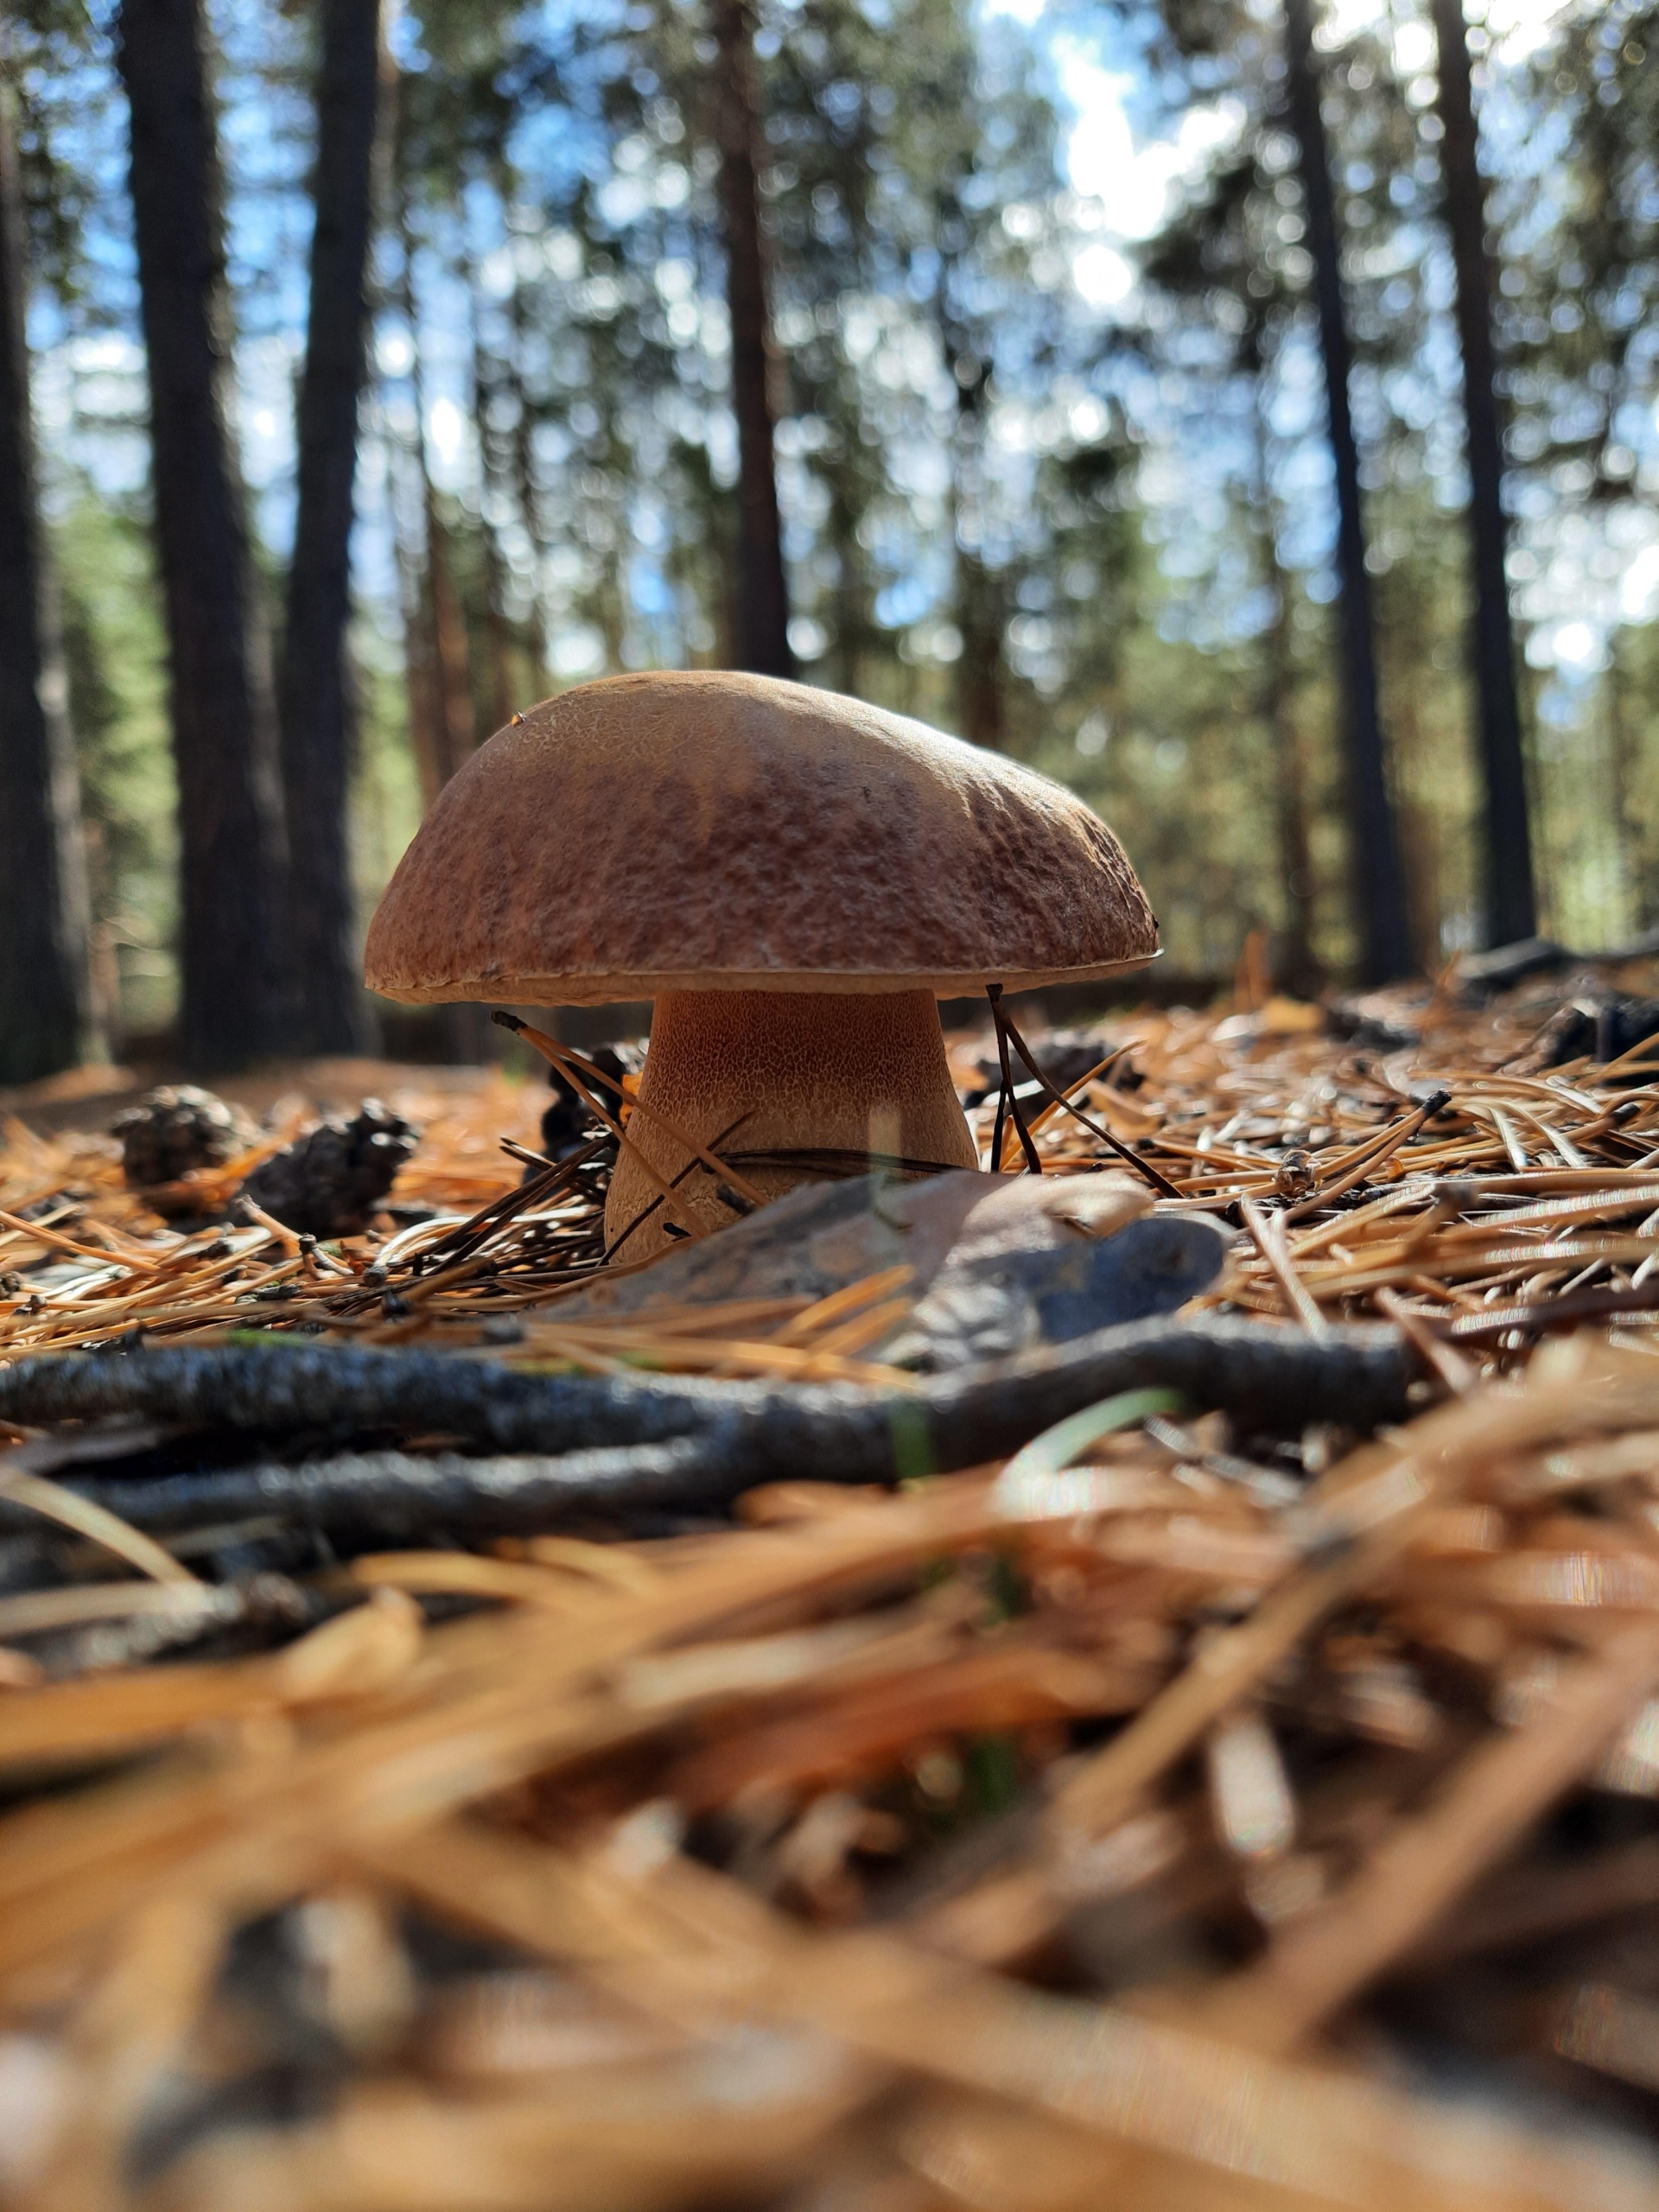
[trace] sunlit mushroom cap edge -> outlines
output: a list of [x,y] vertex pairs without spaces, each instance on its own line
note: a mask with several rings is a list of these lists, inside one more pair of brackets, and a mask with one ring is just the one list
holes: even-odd
[[385,893],[368,933],[365,979],[375,992],[410,1003],[491,999],[528,1004],[593,1004],[690,989],[866,992],[927,988],[944,995],[1091,980],[1142,965],[1157,953],[1157,925],[1130,864],[1109,829],[1074,794],[1020,765],[860,701],[779,680],[718,671],[601,678],[541,703],[480,747],[439,795]]

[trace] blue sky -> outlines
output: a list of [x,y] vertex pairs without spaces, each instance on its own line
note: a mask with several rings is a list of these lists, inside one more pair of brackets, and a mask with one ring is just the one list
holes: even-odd
[[[1242,125],[1242,112],[1226,99],[1194,105],[1170,127],[1140,128],[1145,90],[1131,53],[1114,51],[1082,34],[1075,10],[1050,11],[1040,0],[986,0],[987,18],[1014,17],[1046,49],[1056,88],[1073,117],[1066,137],[1071,278],[1083,304],[1105,321],[1135,313],[1133,248],[1154,232],[1184,186],[1196,181]],[[1571,680],[1595,673],[1612,623],[1659,616],[1659,526],[1649,505],[1625,505],[1606,518],[1564,508],[1523,521],[1514,577],[1532,658]],[[283,274],[243,321],[240,424],[248,477],[263,492],[263,517],[274,540],[285,536],[292,449],[291,387],[302,339],[303,210],[292,194],[238,220],[284,226]],[[143,371],[134,336],[107,329],[74,343],[72,360],[47,355],[40,363],[39,405],[48,439],[67,433],[72,388],[82,405],[131,395]],[[466,346],[455,331],[429,326],[423,332],[428,372],[427,437],[435,474],[459,488],[472,473],[472,430],[466,410]],[[1395,59],[1402,76],[1426,86],[1433,56],[1429,27],[1407,0],[1325,0],[1320,35],[1328,43],[1392,19]],[[1518,60],[1544,40],[1566,0],[1489,0],[1484,16],[1502,60]],[[283,167],[284,148],[229,86],[226,137],[241,176],[269,180]],[[146,459],[142,437],[130,430],[101,432],[80,448],[109,490],[141,481]],[[1523,121],[1497,105],[1485,118],[1490,166],[1524,165]],[[378,595],[390,583],[385,549],[371,526],[361,540],[365,582]],[[253,22],[238,0],[221,10],[234,50]],[[382,337],[382,366],[396,377],[398,333]],[[1277,21],[1280,0],[1258,0],[1264,23]],[[1659,423],[1649,424],[1649,457],[1659,456]],[[1316,428],[1317,392],[1310,394],[1310,428]]]
[[[1134,68],[1115,64],[1070,26],[1058,23],[1047,43],[1058,86],[1075,117],[1067,140],[1067,168],[1079,202],[1073,278],[1084,302],[1104,315],[1134,313],[1135,278],[1128,250],[1156,231],[1185,184],[1195,182],[1241,127],[1244,117],[1236,103],[1224,99],[1189,107],[1173,130],[1145,132],[1135,127],[1141,86]],[[1604,517],[1570,510],[1526,518],[1517,533],[1515,582],[1521,615],[1530,626],[1529,658],[1571,683],[1592,676],[1605,664],[1607,634],[1617,623],[1659,620],[1659,520],[1651,503],[1624,505]],[[1395,67],[1425,103],[1434,60],[1433,34],[1425,17],[1389,0],[1329,0],[1320,11],[1319,42],[1334,47],[1357,32],[1393,22]],[[1518,64],[1547,40],[1566,0],[1467,0],[1467,19],[1485,24],[1499,66]],[[1484,117],[1489,168],[1524,162],[1524,118],[1489,111]],[[1041,35],[1048,12],[1042,0],[988,0],[987,16],[1008,16]],[[1659,414],[1647,425],[1649,467],[1659,458]],[[1279,0],[1264,0],[1258,11],[1269,24],[1280,17]]]

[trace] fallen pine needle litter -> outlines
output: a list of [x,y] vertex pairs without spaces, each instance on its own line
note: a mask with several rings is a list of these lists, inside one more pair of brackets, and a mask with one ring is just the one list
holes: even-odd
[[[391,1103],[426,1135],[367,1232],[319,1245],[254,1218],[159,1217],[124,1187],[107,1140],[10,1128],[0,1158],[0,2201],[26,2208],[1387,2208],[1646,2207],[1659,2186],[1659,1384],[1657,1301],[1659,1106],[1643,1065],[1546,1064],[1536,1040],[1560,996],[1532,993],[1479,1011],[1391,994],[1345,1042],[1303,1007],[1133,1015],[1090,1033],[1084,1110],[1233,1240],[1224,1276],[1173,1320],[957,1376],[919,1376],[882,1358],[912,1307],[903,1273],[878,1269],[830,1299],[742,1298],[605,1319],[559,1313],[598,1265],[601,1189],[500,1149],[536,1152],[535,1097],[499,1081]],[[1100,1166],[1108,1147],[1038,1096],[1024,1123],[1047,1174]],[[983,1041],[961,1039],[956,1072],[977,1088]],[[916,1421],[943,1449],[906,1475]],[[1238,1389],[1232,1347],[1274,1387]]]

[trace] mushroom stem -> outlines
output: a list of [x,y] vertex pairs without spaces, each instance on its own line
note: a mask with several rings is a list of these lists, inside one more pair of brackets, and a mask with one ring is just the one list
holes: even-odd
[[[721,1149],[735,1154],[829,1152],[892,1154],[970,1169],[978,1166],[976,1152],[950,1077],[936,1001],[928,990],[891,993],[677,992],[658,998],[639,1099],[702,1146],[741,1122]],[[606,1207],[606,1240],[611,1244],[651,1205],[658,1186],[631,1153],[636,1146],[661,1177],[673,1180],[693,1159],[648,1111],[632,1116]],[[741,1210],[720,1198],[716,1178],[699,1164],[676,1186],[680,1214],[712,1230],[732,1222]],[[779,1164],[744,1166],[746,1181],[772,1199],[813,1177],[815,1170]],[[642,1258],[671,1242],[658,1209],[628,1239],[627,1257]]]

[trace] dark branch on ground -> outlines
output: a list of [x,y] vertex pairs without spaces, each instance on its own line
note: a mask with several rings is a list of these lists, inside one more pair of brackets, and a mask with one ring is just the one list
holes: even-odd
[[0,1419],[28,1426],[122,1414],[281,1435],[381,1432],[460,1437],[496,1453],[536,1455],[509,1471],[499,1463],[375,1454],[314,1468],[253,1468],[152,1482],[107,1480],[95,1492],[129,1516],[188,1495],[193,1516],[270,1510],[285,1483],[298,1510],[308,1483],[320,1502],[339,1497],[348,1521],[380,1481],[395,1522],[423,1482],[439,1522],[476,1530],[525,1528],[569,1508],[719,1507],[753,1484],[781,1478],[866,1483],[980,1464],[1014,1450],[1054,1421],[1126,1388],[1159,1385],[1179,1390],[1195,1408],[1221,1408],[1281,1431],[1325,1420],[1362,1431],[1404,1416],[1414,1354],[1392,1328],[1342,1328],[1323,1342],[1254,1321],[1206,1319],[1139,1322],[887,1393],[850,1385],[776,1386],[697,1378],[528,1374],[474,1358],[305,1344],[149,1350],[23,1360],[0,1372]]
[[[418,1455],[393,1450],[349,1452],[291,1465],[267,1459],[232,1468],[144,1479],[64,1479],[64,1486],[151,1534],[168,1535],[219,1522],[276,1516],[319,1531],[342,1549],[533,1533],[575,1517],[633,1516],[712,1503],[706,1455],[696,1439],[670,1443],[572,1452],[563,1456],[468,1457],[452,1452]],[[2,1509],[7,1523],[22,1521],[22,1509]]]

